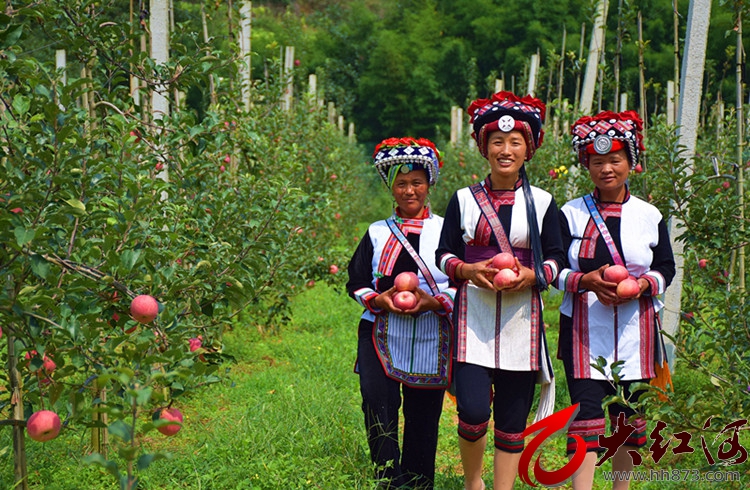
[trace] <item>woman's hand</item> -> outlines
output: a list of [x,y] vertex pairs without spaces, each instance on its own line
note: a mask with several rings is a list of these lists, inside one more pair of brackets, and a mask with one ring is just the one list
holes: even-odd
[[595,293],[600,302],[607,306],[615,306],[631,299],[624,300],[616,294],[617,283],[605,281],[603,277],[603,272],[609,265],[605,265],[595,270],[587,273],[581,278],[580,284],[580,288]]
[[492,262],[491,258],[484,261],[473,263],[468,263],[464,262],[459,266],[460,272],[460,279],[469,280],[477,286],[486,289],[495,290],[492,279],[499,270],[491,266]]
[[431,295],[420,288],[416,288],[418,289],[412,292],[417,296],[417,304],[414,308],[407,310],[396,310],[397,313],[408,315],[416,315],[430,311],[436,311],[442,309],[443,305]]
[[399,292],[393,287],[379,295],[373,300],[373,305],[377,308],[393,313],[404,315],[414,315],[429,311],[436,311],[443,308],[442,304],[430,294],[419,288],[413,292],[417,299],[417,303],[414,308],[407,310],[400,309],[393,304],[393,295]]
[[536,273],[530,268],[526,267],[520,263],[517,257],[515,257],[517,276],[515,280],[511,282],[507,288],[502,289],[502,291],[511,292],[518,292],[536,285]]

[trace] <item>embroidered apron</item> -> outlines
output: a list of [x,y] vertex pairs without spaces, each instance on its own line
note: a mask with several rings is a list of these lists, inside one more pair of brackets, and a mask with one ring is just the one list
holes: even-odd
[[[373,339],[377,354],[387,376],[409,386],[423,388],[436,388],[443,389],[448,388],[451,362],[451,334],[452,326],[450,320],[433,312],[427,312],[414,316],[386,312],[377,316],[374,323]],[[439,289],[428,267],[414,249],[398,227],[393,217],[385,221],[398,241],[414,260],[427,283],[433,295],[439,294]]]

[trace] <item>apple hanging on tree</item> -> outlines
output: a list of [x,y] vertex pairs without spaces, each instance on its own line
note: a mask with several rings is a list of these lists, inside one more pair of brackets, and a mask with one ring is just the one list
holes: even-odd
[[132,300],[130,308],[131,316],[137,321],[141,323],[149,323],[155,319],[159,311],[159,305],[155,298],[149,295],[138,295]]
[[40,442],[46,442],[58,436],[61,426],[60,418],[56,413],[48,410],[43,410],[33,413],[29,418],[26,425],[28,436],[34,440]]
[[168,436],[172,436],[179,432],[182,426],[183,416],[179,409],[175,408],[166,408],[164,409],[158,409],[154,412],[153,419],[155,421],[160,420],[165,420],[176,423],[171,423],[159,426],[157,430],[161,433]]

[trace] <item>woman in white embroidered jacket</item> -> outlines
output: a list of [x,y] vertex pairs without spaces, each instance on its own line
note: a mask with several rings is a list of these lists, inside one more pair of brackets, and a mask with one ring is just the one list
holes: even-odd
[[[432,213],[427,202],[430,187],[435,184],[441,164],[439,153],[434,144],[425,138],[389,138],[380,143],[374,152],[374,165],[393,195],[396,206],[392,217],[371,224],[350,261],[347,288],[349,294],[365,308],[359,324],[357,370],[360,376],[360,389],[371,458],[376,467],[376,477],[389,487],[433,488],[439,423],[445,390],[448,386],[451,367],[451,315],[455,288],[450,286],[448,277],[435,265],[434,258],[443,218]],[[419,284],[416,290],[417,301],[414,307],[400,303],[394,281],[403,272],[416,274]],[[403,396],[404,428],[402,450],[399,449],[399,411]]]
[[[674,260],[665,222],[655,207],[630,194],[628,187],[628,175],[638,164],[640,152],[645,149],[642,142],[642,121],[635,111],[616,113],[606,111],[591,117],[582,117],[571,126],[573,146],[580,162],[588,171],[595,188],[593,193],[570,201],[561,208],[560,217],[563,241],[567,253],[568,265],[560,273],[556,286],[565,293],[561,309],[558,357],[563,360],[572,404],[580,403],[578,415],[568,428],[568,455],[587,450],[583,465],[573,479],[573,489],[591,489],[598,452],[604,451],[597,438],[605,433],[605,414],[602,404],[604,397],[616,393],[609,367],[615,361],[624,361],[619,373],[625,394],[635,401],[641,392],[630,393],[631,384],[656,378],[656,367],[661,368],[665,362],[663,344],[659,328],[658,311],[663,306],[657,296],[663,293],[675,274]],[[636,429],[613,457],[613,471],[632,470],[633,463],[628,452],[646,444],[646,423],[641,417],[628,423]],[[618,404],[607,406],[612,426],[622,412],[626,418],[636,414],[632,409]],[[591,366],[600,356],[607,361],[606,376]],[[617,480],[612,488],[628,488],[628,481]]]
[[[524,167],[542,142],[545,106],[540,100],[529,96],[520,98],[509,92],[498,92],[490,98],[475,100],[468,109],[479,151],[488,161],[491,172],[483,182],[456,191],[449,202],[436,258],[441,269],[459,285],[453,318],[456,332],[454,379],[459,422],[458,433],[466,490],[483,489],[482,464],[490,416],[494,408],[494,490],[513,488],[524,443],[523,434],[532,405],[536,382],[542,382],[542,393],[537,418],[550,415],[554,406],[554,386],[544,332],[540,291],[556,278],[558,269],[564,262],[557,207],[550,193],[530,185]],[[499,270],[492,265],[493,257],[502,251],[513,255],[515,277],[508,287],[496,287],[492,281]]]

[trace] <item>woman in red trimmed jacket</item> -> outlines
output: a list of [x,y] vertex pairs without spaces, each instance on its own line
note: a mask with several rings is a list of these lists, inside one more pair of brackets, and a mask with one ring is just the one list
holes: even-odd
[[[347,288],[349,294],[365,308],[359,324],[357,370],[360,376],[360,389],[371,458],[376,467],[376,477],[389,487],[433,488],[439,423],[445,390],[448,386],[451,366],[451,315],[455,289],[451,287],[448,277],[435,265],[434,257],[444,218],[432,213],[427,203],[430,188],[435,184],[441,164],[439,154],[433,143],[426,139],[389,138],[375,147],[374,166],[392,193],[396,206],[392,217],[371,224],[350,261]],[[394,280],[403,271],[417,275],[416,304],[412,306],[400,303]],[[399,448],[399,409],[403,403],[404,422],[403,445]]]
[[[580,403],[578,415],[568,428],[568,455],[586,450],[583,466],[573,479],[573,489],[591,489],[598,452],[604,452],[598,442],[605,429],[604,397],[615,394],[615,382],[609,368],[615,361],[622,361],[619,376],[626,396],[636,401],[641,391],[630,392],[633,383],[648,381],[656,376],[655,366],[664,365],[664,350],[657,312],[663,307],[657,296],[663,294],[675,275],[675,264],[665,222],[655,207],[630,194],[627,177],[638,164],[640,152],[645,149],[642,142],[642,121],[635,111],[616,113],[606,111],[591,117],[583,117],[572,125],[573,146],[582,165],[587,169],[594,187],[593,193],[566,203],[561,209],[560,217],[563,242],[569,263],[560,273],[556,286],[565,292],[561,307],[558,357],[563,360],[572,404]],[[629,407],[612,403],[608,408],[611,423],[615,424],[618,416],[635,417],[628,423],[636,429],[613,457],[613,470],[626,472],[634,467],[629,452],[646,444],[646,423]],[[606,360],[605,374],[592,367],[600,357]],[[628,481],[618,480],[613,484],[614,489],[628,488]]]

